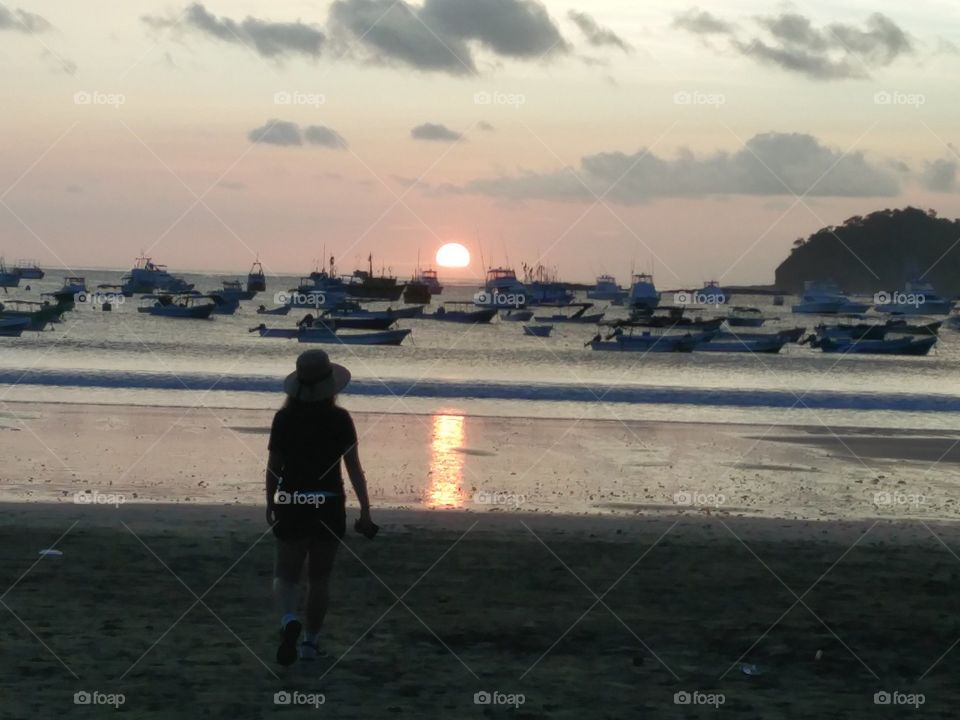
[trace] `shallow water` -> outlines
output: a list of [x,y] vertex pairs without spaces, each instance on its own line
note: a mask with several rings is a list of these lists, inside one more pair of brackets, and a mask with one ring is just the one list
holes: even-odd
[[[727,354],[599,353],[583,347],[597,329],[587,325],[556,325],[551,339],[525,337],[518,322],[471,326],[407,319],[398,325],[414,330],[402,347],[324,346],[335,360],[349,366],[356,380],[347,394],[353,407],[409,412],[431,412],[452,405],[471,414],[639,419],[946,428],[960,426],[960,333],[944,328],[934,353],[927,357],[837,356],[790,344],[778,355]],[[200,321],[157,318],[136,312],[137,299],[127,299],[108,314],[91,305],[78,305],[53,332],[0,339],[0,383],[4,399],[80,402],[115,402],[156,405],[202,403],[226,407],[267,407],[275,405],[281,379],[303,347],[294,340],[264,339],[247,331],[262,321],[273,327],[291,326],[304,311],[293,311],[286,317],[257,316],[254,309],[261,303],[272,306],[274,293],[295,286],[297,278],[270,278],[267,293],[242,304],[239,314]],[[769,297],[741,296],[735,302],[759,306],[778,319],[767,323],[765,331],[817,323],[817,318],[792,315],[787,307],[771,307]],[[119,282],[120,272],[86,271],[88,287]],[[201,290],[218,289],[222,276],[185,276]],[[61,285],[58,276],[31,282],[33,296]],[[447,287],[442,300],[469,299],[474,288]],[[11,291],[10,297],[27,297],[23,289]],[[611,308],[611,315],[623,315],[623,309]]]

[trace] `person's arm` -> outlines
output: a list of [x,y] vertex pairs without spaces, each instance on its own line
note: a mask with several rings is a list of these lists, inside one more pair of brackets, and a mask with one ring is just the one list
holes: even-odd
[[271,451],[268,456],[265,481],[266,497],[266,520],[268,525],[272,525],[276,522],[275,513],[275,504],[274,500],[282,470],[282,460],[278,453]]
[[370,522],[370,504],[365,476],[359,457],[358,447],[355,442],[347,451],[344,456],[344,461],[350,481],[359,502],[361,514],[360,513],[361,522]]

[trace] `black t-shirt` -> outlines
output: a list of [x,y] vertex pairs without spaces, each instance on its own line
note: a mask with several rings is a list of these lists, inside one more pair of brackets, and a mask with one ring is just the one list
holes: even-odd
[[285,491],[322,491],[343,493],[343,483],[340,466],[342,456],[357,443],[356,431],[351,417],[345,409],[335,406],[312,403],[304,403],[292,408],[283,408],[276,413],[272,424],[268,449],[280,456],[282,462],[281,489]]

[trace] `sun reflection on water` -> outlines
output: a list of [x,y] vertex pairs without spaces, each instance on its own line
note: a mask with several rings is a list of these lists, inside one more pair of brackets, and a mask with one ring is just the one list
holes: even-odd
[[465,434],[465,417],[461,415],[433,415],[430,471],[425,503],[429,508],[458,508],[464,505],[461,486],[463,473],[464,456],[455,450],[464,446]]

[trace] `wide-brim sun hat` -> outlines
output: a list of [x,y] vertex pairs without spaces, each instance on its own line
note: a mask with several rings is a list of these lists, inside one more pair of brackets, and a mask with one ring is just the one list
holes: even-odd
[[340,392],[350,381],[352,373],[344,366],[331,362],[326,352],[319,349],[312,349],[300,354],[296,362],[296,371],[287,376],[283,385],[285,393],[292,398],[305,402],[316,402],[331,398]]

